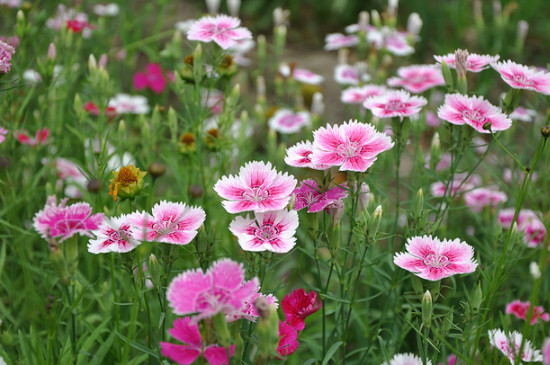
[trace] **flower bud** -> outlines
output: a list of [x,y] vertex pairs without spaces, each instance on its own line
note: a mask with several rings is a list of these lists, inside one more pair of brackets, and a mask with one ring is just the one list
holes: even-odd
[[421,187],[417,192],[415,199],[414,208],[413,213],[415,217],[419,217],[422,215],[424,202],[423,190]]
[[453,323],[453,317],[454,317],[453,313],[453,309],[451,307],[451,310],[444,316],[442,325],[441,330],[441,334],[444,336],[446,336],[450,331],[452,327]]
[[546,139],[546,138],[550,137],[550,126],[543,126],[540,131],[542,136]]
[[54,43],[53,42],[49,44],[48,50],[47,54],[48,60],[53,61],[55,60],[56,56],[56,48]]
[[359,215],[360,214],[365,210],[369,207],[368,206],[370,198],[370,188],[365,182],[363,182],[359,190],[358,203],[357,209]]
[[274,306],[268,304],[266,299],[262,296],[255,299],[254,304],[255,308],[259,315],[258,323],[256,329],[256,334],[258,346],[258,351],[264,359],[276,351],[279,341],[279,318],[276,310]]
[[238,17],[239,12],[241,4],[241,0],[227,0],[227,5],[229,12],[230,15],[234,17]]
[[483,295],[482,290],[480,284],[478,284],[474,290],[470,300],[471,307],[473,312],[476,313],[479,311],[483,299]]
[[466,77],[467,69],[467,59],[469,55],[468,51],[459,49],[455,51],[455,62],[457,74],[458,79],[464,78]]
[[330,204],[325,208],[327,211],[331,219],[331,226],[336,226],[340,225],[340,222],[345,212],[345,206],[343,202],[339,200],[334,202]]
[[528,22],[524,20],[519,20],[521,21],[518,21],[517,29],[518,37],[518,42],[523,45],[525,41],[529,28],[529,24]]
[[440,140],[438,132],[435,132],[432,139],[430,150],[430,169],[434,171],[436,171],[437,164],[439,163],[441,154],[441,149]]
[[151,278],[151,280],[155,286],[159,286],[157,285],[160,284],[161,270],[158,260],[154,254],[150,254],[149,260],[148,267]]
[[383,211],[381,205],[378,205],[371,216],[368,225],[369,229],[368,236],[369,241],[374,241],[376,237],[376,235],[379,229],[381,221]]
[[407,32],[413,36],[413,38],[417,38],[419,35],[423,25],[423,22],[418,13],[414,12],[409,15],[407,23]]
[[535,280],[540,278],[541,276],[541,272],[539,266],[536,262],[531,262],[529,266],[530,273],[533,277]]
[[378,28],[382,26],[380,15],[378,11],[376,10],[371,10],[371,16],[372,24],[376,27]]
[[323,94],[320,92],[315,92],[313,95],[312,99],[311,110],[312,115],[316,116],[320,116],[324,113],[325,105],[323,99]]
[[388,7],[387,9],[390,16],[395,17],[397,13],[397,9],[399,0],[388,0]]
[[98,67],[101,69],[105,69],[108,61],[108,57],[107,54],[103,53],[100,57],[99,61],[98,62]]
[[88,65],[90,73],[91,73],[96,70],[97,70],[97,62],[95,56],[92,54],[89,55]]
[[369,13],[366,11],[361,11],[359,14],[359,19],[358,21],[359,29],[363,31],[368,28],[369,22]]
[[441,61],[441,69],[443,77],[445,81],[446,85],[449,90],[453,90],[454,88],[454,81],[453,76],[448,66],[445,61]]
[[155,179],[164,175],[166,171],[166,168],[162,163],[158,162],[152,162],[148,167],[147,172]]
[[102,182],[98,179],[94,178],[87,182],[87,190],[92,193],[97,193],[101,190],[102,186]]
[[191,186],[190,184],[188,191],[189,191],[189,195],[194,198],[198,198],[202,196],[204,194],[204,190],[202,186],[197,184],[192,184]]
[[433,305],[432,296],[429,290],[427,290],[424,294],[422,298],[422,321],[424,326],[429,327],[430,328],[433,311]]
[[284,25],[288,25],[288,20],[290,15],[290,11],[287,9],[285,10],[279,7],[278,7],[274,9],[273,14],[274,26],[277,27]]
[[206,0],[206,4],[207,8],[209,14],[214,15],[216,15],[218,12],[220,5],[221,0]]

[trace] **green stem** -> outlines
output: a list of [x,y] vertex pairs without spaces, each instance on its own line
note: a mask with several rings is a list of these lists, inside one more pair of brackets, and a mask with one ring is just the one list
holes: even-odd
[[492,130],[490,130],[491,135],[496,143],[500,146],[502,150],[512,158],[521,168],[521,169],[525,171],[526,169],[526,167],[521,163],[517,157],[513,154],[503,145],[501,143],[496,137]]

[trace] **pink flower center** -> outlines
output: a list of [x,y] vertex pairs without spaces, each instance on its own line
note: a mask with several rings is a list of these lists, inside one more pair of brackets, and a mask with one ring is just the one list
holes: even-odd
[[269,192],[265,189],[261,187],[253,187],[249,189],[249,190],[242,193],[242,196],[245,200],[258,202],[265,201],[269,196]]
[[404,109],[405,109],[405,103],[399,100],[391,100],[385,106],[387,110],[394,111],[400,111]]
[[179,224],[171,221],[172,220],[165,220],[163,221],[154,223],[151,228],[159,235],[165,235],[171,233],[175,228],[179,228]]
[[121,246],[125,246],[130,242],[128,242],[131,235],[130,226],[126,224],[125,225],[121,225],[119,229],[117,230],[111,228],[107,230],[106,235],[108,239],[103,242],[103,246],[108,246],[114,244]]
[[424,260],[423,259],[423,263],[427,266],[434,268],[443,268],[449,265],[451,263],[450,262],[449,258],[443,255],[433,254],[428,254]]
[[221,305],[225,304],[230,298],[229,292],[221,288],[214,288],[199,294],[195,302],[197,312],[203,312],[209,309],[214,309]]
[[274,239],[275,239],[279,232],[277,228],[271,224],[268,223],[263,225],[259,228],[255,229],[254,232],[255,237],[262,241],[270,241]]
[[347,79],[358,80],[358,78],[357,71],[353,69],[347,69],[342,72],[342,77]]
[[283,126],[290,127],[291,127],[301,122],[301,120],[300,116],[290,114],[284,116],[279,120],[279,124]]
[[476,110],[463,110],[461,114],[462,117],[470,120],[477,123],[482,124],[486,121],[486,117],[482,115],[483,114]]
[[512,77],[513,81],[514,81],[525,86],[534,86],[534,82],[533,80],[529,80],[525,75],[519,74],[517,74]]
[[336,149],[336,151],[339,157],[344,158],[352,157],[356,156],[361,149],[362,147],[358,142],[354,141],[349,141],[351,142],[339,144]]

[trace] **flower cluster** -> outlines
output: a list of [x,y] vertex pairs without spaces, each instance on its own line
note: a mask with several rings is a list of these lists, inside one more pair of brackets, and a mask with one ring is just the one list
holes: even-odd
[[[527,315],[531,306],[530,302],[523,302],[519,300],[515,300],[507,304],[505,311],[506,314],[512,314],[520,319],[527,320]],[[530,322],[531,325],[534,325],[538,320],[546,322],[550,322],[550,315],[544,312],[544,308],[541,306],[536,306],[533,310],[532,316]]]
[[[523,232],[523,241],[530,247],[536,247],[540,245],[544,242],[547,232],[545,226],[534,211],[526,209],[522,209],[519,213],[516,222],[518,231]],[[498,219],[502,227],[509,229],[513,220],[515,212],[515,208],[506,208],[499,211]]]
[[0,40],[0,73],[7,73],[10,71],[11,65],[11,61],[12,57],[15,52],[15,51],[14,47]]

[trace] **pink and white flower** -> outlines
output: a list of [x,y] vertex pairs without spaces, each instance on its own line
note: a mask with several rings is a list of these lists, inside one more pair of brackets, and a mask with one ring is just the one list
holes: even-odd
[[334,72],[334,78],[337,83],[341,85],[358,85],[362,82],[366,82],[370,80],[370,76],[363,71],[358,67],[346,64],[336,65]]
[[[522,209],[519,213],[516,223],[517,225],[517,230],[523,232],[523,241],[530,247],[536,247],[542,244],[545,239],[547,231],[544,225],[535,212],[527,209]],[[508,208],[500,211],[498,218],[502,227],[509,229],[513,220],[515,212],[515,208]]]
[[222,259],[213,263],[206,272],[199,268],[185,271],[173,279],[167,290],[167,298],[175,314],[182,315],[197,313],[192,319],[193,324],[204,318],[210,318],[221,312],[228,316],[240,315],[248,302],[259,291],[259,282],[256,277],[248,281],[244,281],[245,275],[243,265],[229,259]]
[[477,96],[470,97],[456,93],[457,94],[447,94],[445,97],[445,104],[440,107],[438,111],[438,117],[451,123],[457,125],[469,125],[477,131],[481,133],[491,133],[488,129],[483,128],[488,122],[492,131],[506,130],[512,125],[512,120],[505,115],[499,108],[486,101],[482,96],[476,97]]
[[523,351],[520,355],[519,352],[523,339],[522,334],[516,331],[506,333],[500,329],[488,330],[488,334],[491,345],[498,348],[513,364],[518,356],[524,361],[529,362],[542,361],[543,359],[540,351],[533,348],[531,342],[525,339]]
[[301,186],[294,190],[295,200],[295,205],[294,209],[298,211],[304,208],[308,208],[307,212],[311,213],[320,211],[336,201],[339,201],[345,198],[348,194],[346,190],[338,186],[330,188],[325,191],[321,191],[315,180],[311,179],[301,181]]
[[25,130],[19,131],[14,132],[14,136],[20,143],[32,146],[42,145],[46,144],[50,142],[48,139],[50,132],[49,128],[41,128],[36,131],[34,138],[30,137],[29,133]]
[[481,212],[485,206],[496,208],[500,203],[504,203],[507,199],[507,195],[500,191],[490,188],[476,188],[466,192],[464,196],[465,205],[471,208],[475,212]]
[[[432,196],[437,197],[449,196],[454,197],[459,193],[470,190],[475,188],[481,184],[481,178],[477,175],[472,175],[468,177],[466,173],[461,174],[455,174],[451,183],[447,187],[447,182],[443,182],[439,181],[432,184],[430,189]],[[450,196],[447,190],[448,188],[450,191]]]
[[199,207],[192,207],[188,206],[184,203],[161,201],[152,208],[153,215],[143,212],[137,212],[130,215],[129,219],[136,227],[135,234],[136,238],[154,242],[162,242],[183,245],[189,244],[196,235],[198,230],[205,220],[206,215],[203,209]]
[[192,24],[187,34],[188,39],[208,43],[213,41],[220,46],[224,50],[234,46],[237,41],[248,39],[252,39],[252,33],[246,28],[241,26],[241,21],[237,18],[224,15],[217,15],[216,17],[208,16],[204,16]]
[[337,125],[322,127],[313,132],[314,138],[314,150],[311,159],[314,164],[340,166],[340,171],[356,171],[363,172],[373,165],[377,158],[377,155],[392,148],[394,144],[389,136],[383,133],[378,132],[373,125],[350,120],[342,125]]
[[[450,153],[442,153],[439,161],[435,167],[435,170],[438,171],[444,170],[450,167],[451,167],[452,162],[452,158]],[[425,158],[425,163],[424,167],[428,169],[430,168],[431,155],[427,155]]]
[[294,68],[292,74],[293,79],[304,84],[317,85],[321,84],[324,80],[324,77],[318,74],[306,69],[302,68]]
[[272,211],[261,213],[255,212],[254,220],[247,215],[245,218],[238,216],[230,224],[229,229],[238,239],[239,244],[243,250],[252,252],[267,251],[278,253],[284,253],[288,252],[295,246],[296,242],[295,232],[299,224],[298,215],[296,211],[289,211],[285,210]]
[[524,65],[518,64],[508,60],[508,61],[492,63],[491,65],[501,76],[506,83],[513,88],[518,89],[523,89],[536,91],[545,95],[550,95],[550,73],[542,70],[534,70]]
[[156,63],[151,63],[146,66],[146,72],[139,72],[135,73],[133,79],[134,89],[141,90],[146,88],[150,88],[154,92],[158,94],[162,93],[166,86],[167,82],[162,70],[160,64]]
[[0,127],[0,144],[1,144],[5,141],[6,137],[4,137],[8,134],[8,130],[2,127]]
[[52,29],[59,30],[63,28],[67,28],[69,25],[78,27],[82,26],[80,29],[84,38],[89,38],[91,35],[91,27],[89,27],[88,19],[88,15],[85,13],[78,12],[73,8],[68,8],[62,4],[58,4],[57,11],[54,17],[47,19],[46,24],[47,27]]
[[133,96],[126,94],[118,94],[109,100],[108,107],[113,108],[116,114],[145,114],[149,113],[150,109],[147,99],[143,96],[137,95]]
[[[487,55],[481,55],[474,53],[468,54],[466,62],[467,71],[471,72],[478,73],[487,68],[493,63],[497,62],[501,56],[497,55],[495,56]],[[456,68],[455,53],[449,53],[449,54],[441,56],[434,55],[435,60],[439,63],[445,62],[449,68]]]
[[[385,362],[381,365],[423,365],[421,358],[411,353],[405,353],[403,354],[396,354],[389,362]],[[431,360],[427,360],[427,365],[431,365]]]
[[269,306],[274,305],[275,309],[279,306],[277,298],[271,294],[263,294],[259,292],[252,296],[249,300],[245,302],[245,306],[242,312],[236,315],[230,317],[226,317],[227,322],[233,322],[239,319],[243,318],[252,322],[255,322],[258,317],[260,316],[258,312],[254,303],[257,298],[263,297]]
[[[228,351],[223,347],[216,344],[209,345],[204,343],[200,334],[198,324],[194,322],[189,317],[177,318],[173,323],[173,328],[169,329],[170,335],[184,344],[182,345],[165,342],[160,342],[162,355],[167,357],[179,364],[192,364],[202,354],[210,365],[225,365],[229,364]],[[229,350],[230,356],[233,356],[235,349],[235,345],[230,345]]]
[[341,102],[348,104],[363,104],[368,98],[377,96],[381,96],[386,93],[386,89],[384,86],[372,84],[368,84],[362,86],[354,87],[350,87],[342,91],[341,98]]
[[373,97],[366,100],[363,106],[371,111],[376,116],[382,118],[400,117],[402,119],[405,117],[411,117],[417,115],[424,106],[427,105],[427,101],[424,97],[418,96],[411,96],[409,92],[402,90],[398,90],[394,91],[390,91],[381,96]]
[[136,228],[130,222],[127,215],[122,215],[119,217],[106,218],[100,227],[91,233],[95,235],[95,239],[90,240],[88,244],[88,252],[95,254],[113,252],[125,253],[130,251],[137,247],[141,242],[135,239]]
[[378,132],[373,125],[350,120],[342,125],[337,125],[322,127],[313,132],[313,154],[310,158],[314,164],[340,166],[340,171],[356,171],[365,172],[376,160],[379,154],[393,147],[393,143],[388,135]]
[[546,338],[546,339],[543,345],[542,350],[543,361],[543,365],[550,365],[550,338]]
[[411,272],[421,278],[432,281],[435,281],[458,274],[470,273],[474,272],[478,264],[473,258],[474,252],[473,247],[459,239],[440,241],[437,237],[433,238],[430,236],[418,236],[407,239],[406,252],[396,253],[393,260],[396,265]]
[[33,220],[33,226],[37,232],[41,234],[42,238],[47,239],[61,237],[59,243],[69,238],[78,233],[80,235],[92,236],[90,232],[99,228],[104,218],[102,213],[92,214],[92,207],[87,203],[81,202],[66,206],[67,198],[60,201],[58,206],[56,196],[53,195],[48,197],[44,209],[36,213]]
[[302,141],[291,147],[286,149],[285,163],[291,166],[298,167],[311,168],[317,170],[324,170],[328,169],[331,165],[320,165],[312,163],[311,158],[313,151],[313,145],[311,141]]
[[114,16],[118,15],[119,11],[119,7],[118,4],[114,3],[109,3],[105,4],[98,4],[94,5],[93,10],[96,15],[101,16]]
[[[503,173],[503,180],[508,183],[517,183],[523,181],[523,180],[525,176],[525,171],[523,170],[514,170],[512,173],[512,169],[506,168]],[[531,176],[530,177],[532,181],[533,181],[537,180],[538,176],[539,175],[535,172],[531,172]]]
[[347,48],[355,46],[359,43],[359,38],[354,35],[346,35],[339,33],[328,34],[325,38],[325,43],[324,50],[336,50],[342,48]]
[[406,56],[414,53],[414,48],[408,43],[406,35],[402,33],[398,32],[393,32],[386,36],[385,37],[384,46],[387,51],[395,55],[400,56]]
[[290,134],[295,133],[299,131],[304,127],[310,125],[311,121],[310,113],[304,111],[296,113],[289,109],[280,109],[269,119],[268,124],[270,128],[280,133],[285,134]]
[[445,81],[440,68],[433,65],[410,65],[412,66],[400,67],[397,71],[398,77],[393,77],[388,80],[388,85],[392,87],[401,87],[413,93],[421,93],[433,87],[437,86],[444,85]]
[[[525,302],[519,300],[515,300],[507,304],[505,311],[506,314],[512,314],[520,319],[527,320],[527,315],[531,305],[529,301]],[[550,320],[550,315],[544,312],[544,308],[541,306],[536,306],[533,311],[531,319],[529,324],[534,325],[540,318],[540,321],[549,322]]]
[[522,107],[517,107],[510,115],[511,120],[516,120],[524,122],[531,122],[535,120],[538,114],[536,110],[526,108]]
[[11,65],[11,59],[13,55],[15,52],[15,48],[12,46],[0,40],[0,73],[7,73],[10,71]]
[[232,175],[224,176],[215,184],[214,189],[222,198],[228,199],[222,202],[223,207],[230,213],[238,213],[252,210],[256,212],[264,212],[274,210],[281,210],[289,203],[290,196],[296,185],[297,181],[292,175],[282,174],[276,171],[272,166],[270,162],[266,163],[261,161],[253,161],[246,164],[240,168],[239,175],[235,176]]

